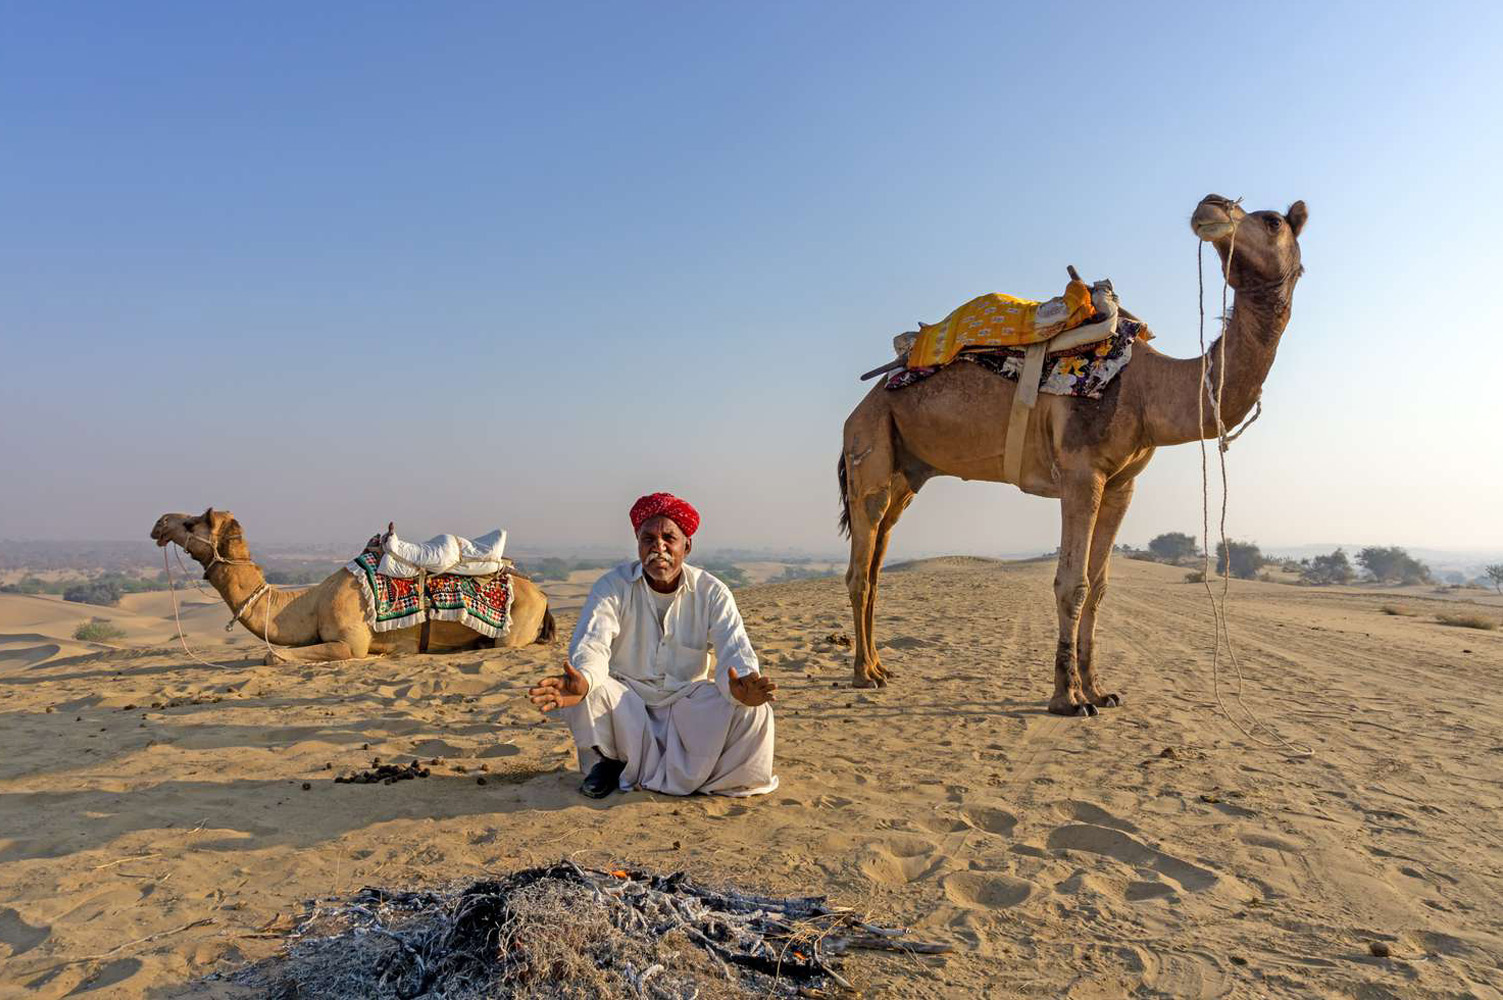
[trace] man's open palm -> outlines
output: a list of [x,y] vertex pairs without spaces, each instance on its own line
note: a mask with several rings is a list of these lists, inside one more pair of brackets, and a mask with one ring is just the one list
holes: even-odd
[[589,691],[589,681],[566,661],[562,675],[543,678],[536,686],[529,690],[529,700],[544,713],[561,708],[568,708],[578,704]]
[[755,707],[775,700],[776,684],[758,673],[749,674],[745,676],[738,675],[734,667],[728,667],[729,677],[729,687],[734,698],[744,706]]

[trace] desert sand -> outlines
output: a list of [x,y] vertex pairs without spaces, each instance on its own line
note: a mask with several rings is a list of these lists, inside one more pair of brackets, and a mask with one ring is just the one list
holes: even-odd
[[[1215,708],[1206,594],[1175,568],[1118,560],[1101,632],[1107,683],[1129,701],[1093,720],[1048,716],[1054,642],[1050,562],[1003,564],[964,559],[923,562],[885,576],[877,632],[896,683],[882,692],[850,689],[850,652],[830,638],[850,630],[844,584],[834,579],[750,587],[737,595],[766,670],[778,680],[778,792],[756,800],[621,794],[598,803],[580,798],[568,732],[527,705],[525,687],[560,662],[564,645],[444,656],[406,656],[304,668],[262,666],[255,638],[222,629],[228,614],[213,595],[187,594],[182,619],[201,666],[179,650],[166,594],[129,596],[120,609],[90,609],[44,597],[0,596],[0,996],[246,996],[203,975],[273,954],[304,903],[365,887],[445,883],[560,858],[688,871],[704,881],[829,896],[954,947],[947,957],[859,954],[845,969],[869,997],[1503,997],[1503,634],[1438,625],[1439,598],[1406,594],[1413,618],[1381,613],[1391,594],[1236,582],[1230,616],[1246,674],[1245,703],[1313,756],[1298,757],[1252,744]],[[430,778],[384,786],[334,784],[338,772],[412,758],[442,759]],[[119,648],[73,641],[72,628],[98,614],[128,631]],[[582,584],[561,586],[560,634],[571,630]]]

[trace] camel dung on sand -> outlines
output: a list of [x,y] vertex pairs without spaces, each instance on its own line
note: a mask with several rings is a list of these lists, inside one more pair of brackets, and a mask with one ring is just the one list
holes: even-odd
[[[1096,657],[1095,631],[1098,609],[1107,586],[1109,557],[1137,478],[1158,447],[1217,437],[1214,394],[1219,391],[1222,421],[1229,428],[1242,421],[1257,402],[1290,315],[1293,291],[1302,271],[1298,239],[1309,213],[1301,200],[1285,211],[1246,212],[1224,196],[1208,195],[1196,207],[1189,222],[1197,237],[1213,245],[1236,300],[1223,333],[1204,358],[1171,359],[1143,342],[1134,345],[1132,359],[1098,399],[1040,394],[1027,430],[1017,486],[1027,493],[1061,500],[1061,539],[1053,593],[1059,628],[1051,713],[1084,716],[1122,704],[1122,696],[1103,687]],[[873,635],[878,579],[891,531],[922,485],[936,475],[1000,482],[1013,398],[1018,385],[973,364],[951,364],[920,383],[890,392],[879,382],[847,418],[838,470],[842,506],[841,527],[850,536],[851,550],[846,580],[854,615],[854,686],[886,685],[889,673],[880,662]]]
[[[376,633],[368,622],[359,580],[342,567],[319,584],[295,589],[268,588],[261,568],[252,561],[239,523],[230,512],[208,509],[200,516],[172,512],[159,517],[150,534],[160,547],[175,542],[205,568],[205,578],[221,595],[235,616],[250,632],[278,647],[268,654],[267,663],[316,662],[364,658],[371,655],[418,652],[422,625]],[[511,627],[503,638],[493,640],[457,622],[430,621],[427,652],[453,652],[493,646],[512,648],[553,641],[555,625],[542,590],[525,577],[512,572]]]

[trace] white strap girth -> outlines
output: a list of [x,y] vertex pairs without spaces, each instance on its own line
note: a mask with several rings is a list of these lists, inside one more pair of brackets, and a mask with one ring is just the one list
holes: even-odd
[[234,612],[231,618],[225,627],[226,632],[232,631],[235,625],[243,614],[263,595],[270,591],[269,583],[263,582]]

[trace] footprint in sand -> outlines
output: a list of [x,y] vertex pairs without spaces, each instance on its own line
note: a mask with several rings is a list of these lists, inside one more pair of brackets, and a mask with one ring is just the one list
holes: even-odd
[[945,896],[953,903],[964,908],[982,910],[1010,908],[1023,903],[1033,893],[1034,885],[1028,881],[1004,874],[971,871],[951,874],[944,879]]
[[0,908],[0,943],[8,947],[10,957],[19,956],[40,944],[50,937],[50,925],[32,925],[27,923],[16,910],[8,908]]
[[726,800],[724,797],[716,796],[707,799],[704,803],[705,816],[712,818],[732,818],[740,816],[750,811],[749,807],[740,803]]
[[1137,839],[1119,830],[1090,824],[1073,824],[1057,828],[1046,838],[1049,849],[1075,850],[1109,857],[1135,868],[1149,868],[1177,883],[1186,891],[1199,892],[1215,886],[1220,879],[1216,873],[1151,848]]
[[963,820],[974,829],[1000,836],[1010,836],[1018,822],[1018,818],[1010,812],[997,806],[984,803],[974,803],[962,807],[960,814]]
[[1063,820],[1117,829],[1130,833],[1136,833],[1138,828],[1131,822],[1121,819],[1104,809],[1092,803],[1070,800],[1056,804],[1053,808],[1055,813]]
[[888,648],[900,650],[923,648],[933,644],[929,641],[913,636],[900,636],[878,643],[879,648]]
[[1156,899],[1174,899],[1178,897],[1174,887],[1164,882],[1146,881],[1135,881],[1127,884],[1124,891],[1124,898],[1130,902],[1137,902]]
[[859,865],[864,874],[876,883],[892,886],[905,885],[931,874],[942,862],[943,858],[937,856],[938,845],[926,838],[913,836],[897,836],[869,848]]
[[446,757],[459,757],[465,754],[465,749],[442,739],[432,738],[415,742],[406,753],[422,758]]

